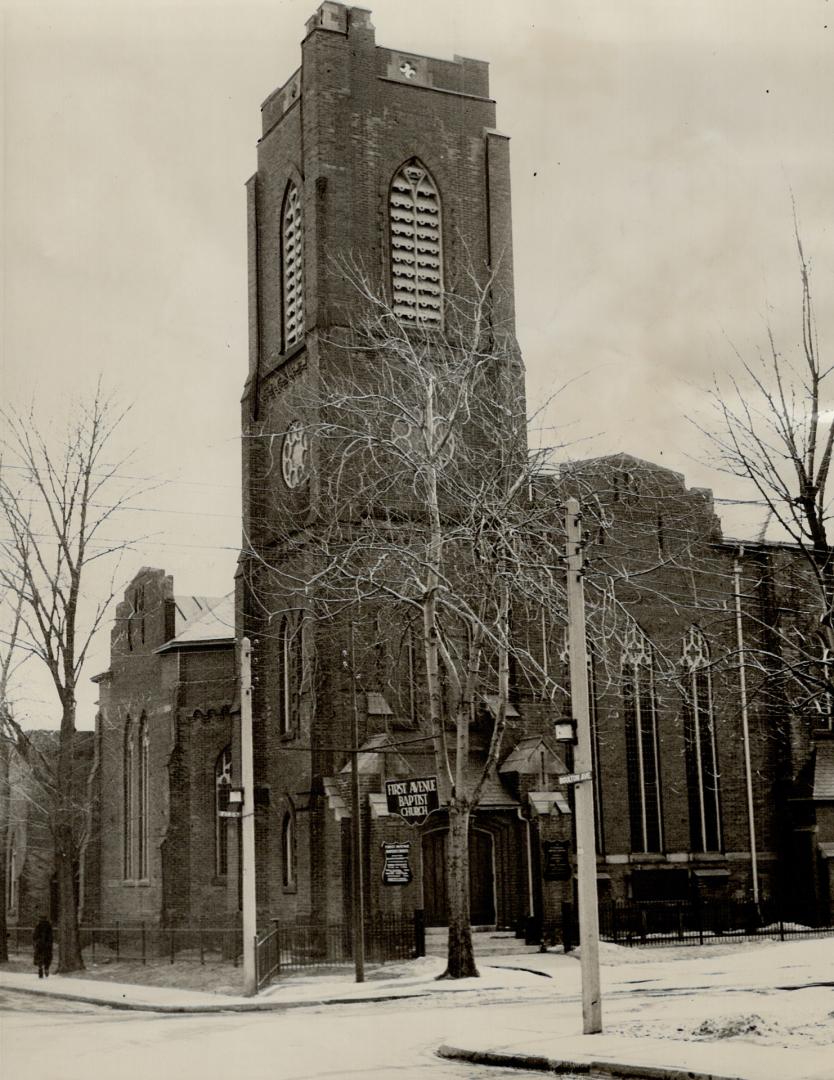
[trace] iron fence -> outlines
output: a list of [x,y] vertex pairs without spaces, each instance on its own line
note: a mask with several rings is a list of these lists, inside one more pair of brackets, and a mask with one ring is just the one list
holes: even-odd
[[[170,962],[192,962],[203,964],[219,961],[240,963],[242,949],[240,928],[203,926],[166,928],[142,923],[129,925],[118,923],[109,926],[81,927],[79,931],[82,954],[86,962],[125,961],[139,961],[144,964],[166,960]],[[32,929],[25,927],[13,927],[8,930],[9,953],[18,954],[32,952]],[[57,947],[58,936],[56,931],[55,942]]]
[[[599,905],[600,939],[625,946],[699,945],[720,942],[745,941],[766,938],[784,941],[806,937],[834,935],[834,925],[805,925],[792,918],[772,900],[761,903],[730,901],[608,901]],[[550,933],[551,941],[561,937],[567,951],[579,942],[579,933],[576,912],[572,904],[564,904],[561,933],[554,927]]]
[[[311,969],[345,966],[353,963],[353,929],[349,922],[317,923],[298,923],[275,920],[268,931],[261,932],[256,939],[256,968],[259,988],[276,976]],[[425,934],[422,910],[404,915],[380,915],[366,920],[364,937],[366,962],[372,964],[411,959],[425,953]]]

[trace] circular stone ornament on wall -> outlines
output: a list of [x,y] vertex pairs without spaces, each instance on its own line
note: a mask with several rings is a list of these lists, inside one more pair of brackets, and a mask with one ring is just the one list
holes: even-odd
[[288,488],[295,489],[303,485],[309,477],[310,471],[310,444],[309,437],[301,421],[296,420],[290,423],[284,437],[281,456],[282,476]]

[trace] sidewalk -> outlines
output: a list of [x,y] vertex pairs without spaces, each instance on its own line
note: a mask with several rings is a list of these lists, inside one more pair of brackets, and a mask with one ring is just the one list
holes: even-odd
[[[552,970],[562,992],[551,1005],[530,1004],[521,1023],[515,1015],[503,1026],[491,1017],[488,1032],[462,1028],[439,1051],[441,1056],[476,1063],[584,1075],[661,1080],[834,1080],[834,937],[785,943],[765,943],[752,948],[732,945],[723,952],[644,950],[630,952],[602,944],[603,1034],[582,1036],[581,1006],[552,967],[560,957],[541,956],[542,970]],[[572,989],[581,989],[577,970]]]
[[595,1079],[605,1077],[639,1080],[832,1080],[834,1076],[834,1057],[831,1047],[802,1050],[746,1045],[716,1046],[655,1039],[632,1039],[602,1034],[594,1036],[569,1035],[519,1038],[515,1032],[504,1041],[501,1033],[491,1033],[489,1042],[478,1040],[478,1045],[444,1046],[437,1051],[440,1057],[479,1064],[575,1075],[592,1074]]
[[[390,1001],[399,998],[427,997],[442,994],[494,995],[502,990],[516,995],[540,997],[545,989],[543,975],[513,967],[513,957],[509,966],[494,966],[488,961],[481,962],[481,978],[455,981],[436,981],[444,963],[437,958],[423,958],[400,965],[391,965],[374,972],[366,983],[356,984],[351,973],[296,977],[267,986],[256,998],[235,995],[152,985],[120,983],[90,978],[55,975],[40,979],[33,973],[0,969],[0,990],[4,989],[125,1010],[174,1013],[253,1012],[282,1010],[319,1005]],[[572,977],[578,966],[571,958],[559,957]]]

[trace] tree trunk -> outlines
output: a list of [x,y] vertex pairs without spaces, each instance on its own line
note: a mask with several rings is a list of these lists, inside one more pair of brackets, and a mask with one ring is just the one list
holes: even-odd
[[475,964],[470,923],[469,867],[468,833],[470,816],[469,807],[462,807],[453,799],[449,809],[448,860],[448,913],[449,917],[447,969],[440,978],[456,978],[478,977],[479,973]]
[[59,905],[58,922],[59,954],[58,973],[65,973],[84,969],[78,928],[76,891],[75,886],[76,854],[76,840],[74,828],[75,807],[73,786],[74,774],[73,764],[75,735],[75,709],[73,700],[69,700],[64,707],[60,735],[57,777],[57,819],[54,830],[55,844],[55,857]]
[[75,863],[72,827],[62,822],[56,830],[56,869],[58,885],[59,910],[58,917],[59,959],[57,972],[64,973],[80,970],[84,968],[77,922],[77,905],[75,887]]

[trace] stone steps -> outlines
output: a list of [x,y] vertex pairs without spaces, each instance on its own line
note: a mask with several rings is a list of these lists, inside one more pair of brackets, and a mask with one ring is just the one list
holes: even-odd
[[[473,945],[475,956],[483,958],[491,956],[514,955],[540,952],[537,945],[525,945],[524,939],[516,937],[514,933],[490,930],[473,930]],[[445,957],[447,953],[448,930],[444,927],[439,928],[426,928],[426,955]]]

